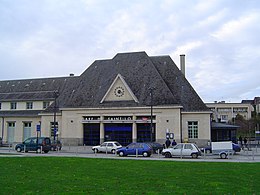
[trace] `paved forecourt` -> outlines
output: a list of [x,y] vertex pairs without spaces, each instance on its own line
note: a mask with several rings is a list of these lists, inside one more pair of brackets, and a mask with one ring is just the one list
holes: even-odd
[[43,153],[42,154],[38,154],[34,152],[29,152],[25,153],[23,152],[19,153],[15,151],[12,147],[0,147],[0,157],[12,156],[15,157],[20,156],[18,157],[39,156],[49,156],[72,157],[95,158],[123,159],[127,159],[148,160],[158,160],[177,161],[181,161],[208,162],[260,162],[260,147],[256,147],[249,150],[243,150],[240,152],[230,156],[226,159],[222,159],[217,155],[207,154],[203,154],[196,159],[188,158],[190,157],[185,157],[181,158],[181,157],[166,158],[160,154],[154,154],[150,157],[135,156],[121,157],[115,154],[107,153],[94,153],[91,148],[91,146],[63,146],[62,151],[51,151],[47,154]]

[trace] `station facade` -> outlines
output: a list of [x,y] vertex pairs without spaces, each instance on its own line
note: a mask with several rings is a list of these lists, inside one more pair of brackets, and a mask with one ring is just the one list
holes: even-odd
[[61,140],[66,145],[96,145],[104,141],[115,140],[124,145],[134,142],[148,142],[153,141],[164,143],[168,134],[172,134],[177,142],[195,142],[199,145],[205,145],[210,139],[210,118],[211,112],[196,93],[185,77],[184,72],[179,69],[169,56],[149,56],[144,52],[135,52],[131,53],[119,53],[114,58],[105,60],[97,60],[91,65],[79,76],[74,76],[54,78],[30,79],[20,80],[0,81],[0,120],[1,136],[6,143],[13,143],[20,142],[28,137],[37,135],[46,136]]

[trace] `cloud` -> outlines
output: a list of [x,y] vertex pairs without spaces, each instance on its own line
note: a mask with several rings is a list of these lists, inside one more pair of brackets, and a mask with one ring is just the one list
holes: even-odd
[[146,1],[140,0],[126,1],[114,0],[108,1],[80,0],[76,1],[72,0],[46,0],[40,1],[20,0],[6,1],[2,0],[0,8],[0,46],[0,60],[3,65],[0,74],[1,79],[29,78],[67,75],[72,72],[77,75],[84,71],[94,60],[111,58],[119,52],[146,51],[148,55],[170,55],[175,62],[179,65],[179,54],[186,54],[186,77],[205,101],[217,100],[223,97],[238,101],[243,97],[250,94],[251,98],[259,94],[258,83],[260,41],[259,37],[260,31],[260,5],[255,1],[234,1],[214,0],[210,1],[198,0],[192,1],[166,0],[160,1],[156,0]]

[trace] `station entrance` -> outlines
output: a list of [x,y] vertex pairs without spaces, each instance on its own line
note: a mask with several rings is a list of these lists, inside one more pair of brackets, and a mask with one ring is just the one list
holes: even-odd
[[100,143],[100,124],[98,123],[85,123],[83,126],[83,144],[92,146],[95,145],[99,145]]
[[116,124],[112,123],[106,123],[108,124],[104,124],[105,135],[104,139],[106,140],[104,141],[118,141],[121,145],[125,146],[131,143],[132,143],[132,123],[120,123]]

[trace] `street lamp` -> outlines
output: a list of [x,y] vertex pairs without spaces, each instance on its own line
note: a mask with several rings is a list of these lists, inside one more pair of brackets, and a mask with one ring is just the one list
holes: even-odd
[[152,143],[153,139],[153,91],[155,88],[154,87],[150,87],[149,89],[150,91],[150,95],[151,99],[149,100],[151,100],[150,104],[151,108],[151,119],[150,122],[151,120],[150,127],[150,137],[151,135],[150,139]]
[[54,140],[55,140],[57,132],[56,129],[56,115],[57,109],[56,111],[57,107],[57,104],[56,106],[57,102],[56,100],[59,95],[59,94],[58,90],[55,90],[54,93],[54,122],[53,126],[54,130]]

